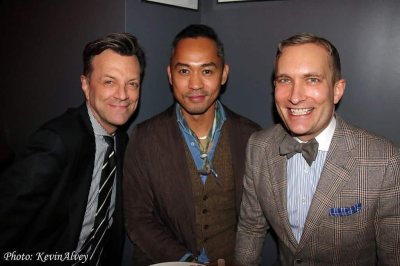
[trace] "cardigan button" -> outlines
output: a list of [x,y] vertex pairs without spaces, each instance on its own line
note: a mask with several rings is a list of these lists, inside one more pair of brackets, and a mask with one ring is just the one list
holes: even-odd
[[203,209],[202,212],[204,214],[205,214],[209,211],[207,209]]

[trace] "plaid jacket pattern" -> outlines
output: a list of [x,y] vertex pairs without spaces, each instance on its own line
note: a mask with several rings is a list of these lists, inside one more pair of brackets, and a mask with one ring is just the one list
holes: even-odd
[[247,266],[260,264],[263,241],[268,230],[274,230],[278,239],[280,265],[306,265],[315,266],[338,265],[400,265],[400,150],[388,141],[365,131],[349,125],[337,115],[337,125],[320,179],[310,207],[302,237],[299,243],[295,240],[288,221],[286,191],[286,156],[279,156],[279,144],[287,132],[279,125],[253,134],[249,141],[247,149],[243,196],[236,243],[235,257],[238,264]]

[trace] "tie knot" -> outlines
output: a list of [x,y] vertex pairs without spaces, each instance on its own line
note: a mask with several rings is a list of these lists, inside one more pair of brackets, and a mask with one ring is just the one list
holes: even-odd
[[302,143],[298,142],[295,140],[296,143],[292,144],[294,145],[293,147],[293,151],[295,151],[297,153],[302,153],[303,150],[305,146],[305,144],[308,144],[306,143]]
[[106,141],[107,144],[113,148],[114,148],[114,141],[113,137],[107,136],[103,136],[105,141]]
[[281,155],[286,155],[288,159],[289,159],[297,153],[301,153],[303,157],[307,162],[311,167],[312,162],[316,159],[318,151],[318,142],[314,139],[313,139],[306,143],[300,143],[288,135],[286,135],[279,147],[280,156]]

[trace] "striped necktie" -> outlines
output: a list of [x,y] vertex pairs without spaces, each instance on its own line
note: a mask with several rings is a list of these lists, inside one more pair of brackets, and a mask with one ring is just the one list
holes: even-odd
[[87,239],[80,252],[82,254],[89,254],[90,265],[101,265],[100,260],[103,249],[108,237],[109,221],[109,216],[110,206],[113,184],[115,179],[116,167],[116,163],[113,138],[108,136],[103,136],[108,145],[103,164],[98,194],[98,202],[94,225]]

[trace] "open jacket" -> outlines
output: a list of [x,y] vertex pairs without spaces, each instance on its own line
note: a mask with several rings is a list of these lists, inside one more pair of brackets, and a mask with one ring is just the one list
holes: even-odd
[[[85,213],[92,177],[95,155],[95,140],[86,105],[82,104],[79,108],[70,109],[59,117],[48,122],[35,132],[31,138],[24,152],[16,161],[0,178],[0,249],[2,253],[15,250],[19,253],[34,254],[41,252],[48,255],[75,251],[77,246]],[[121,259],[124,236],[124,231],[122,213],[122,190],[121,186],[122,168],[122,160],[127,141],[126,133],[116,132],[117,182],[116,204],[113,223],[110,235],[110,240],[104,254],[112,263],[108,265],[117,265]],[[32,260],[31,265],[37,260]],[[66,261],[67,265],[72,261]],[[5,259],[2,254],[1,259]]]
[[[195,215],[191,181],[184,148],[186,144],[178,125],[174,106],[162,113],[140,124],[134,129],[126,153],[124,165],[124,202],[129,236],[135,245],[134,254],[134,265],[144,265],[155,262],[177,261],[187,252],[197,253],[200,248],[196,246],[195,225]],[[238,214],[242,191],[242,183],[244,170],[245,148],[250,134],[256,130],[261,129],[255,123],[236,114],[224,107],[227,118],[222,126],[227,128],[232,156],[235,188],[235,201]]]
[[286,177],[287,157],[279,155],[279,145],[286,133],[281,125],[255,133],[250,139],[247,151],[243,198],[236,242],[236,259],[242,266],[260,265],[263,240],[268,229],[274,230],[278,239],[281,265],[311,265],[315,266],[338,265],[400,265],[400,150],[388,141],[348,124],[336,115],[337,124],[321,175],[306,219],[303,233],[299,243],[294,238],[288,219]]

